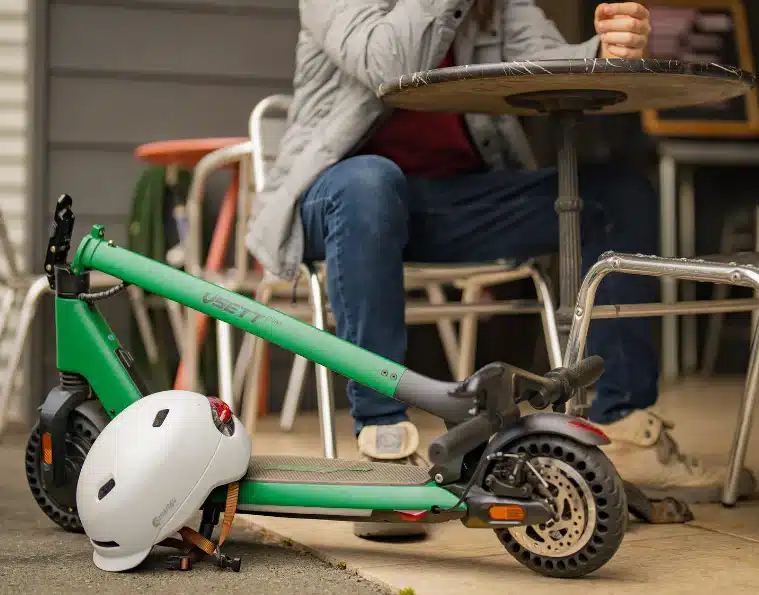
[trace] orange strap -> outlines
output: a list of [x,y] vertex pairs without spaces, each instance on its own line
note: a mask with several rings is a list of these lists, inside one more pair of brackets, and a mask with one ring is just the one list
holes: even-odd
[[231,531],[239,497],[240,482],[229,483],[223,521],[217,545],[193,529],[184,527],[178,531],[182,539],[167,538],[158,545],[177,548],[184,551],[185,555],[191,556],[195,561],[199,561],[207,555],[216,557],[219,553],[219,549]]

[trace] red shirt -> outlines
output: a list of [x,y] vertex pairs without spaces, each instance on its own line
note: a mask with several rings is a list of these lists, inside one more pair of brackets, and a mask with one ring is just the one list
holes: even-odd
[[[451,176],[462,170],[472,170],[482,166],[482,161],[473,148],[465,128],[462,116],[457,114],[411,111],[396,109],[388,121],[379,128],[362,149],[361,153],[383,156],[395,162],[406,174],[421,177],[442,177]],[[453,52],[449,51],[440,67],[454,66]]]

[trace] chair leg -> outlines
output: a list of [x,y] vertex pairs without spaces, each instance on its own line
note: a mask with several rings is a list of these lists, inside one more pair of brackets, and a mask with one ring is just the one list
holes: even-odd
[[235,402],[240,402],[244,389],[246,376],[252,357],[255,346],[256,337],[250,333],[245,333],[235,362],[233,376],[233,393]]
[[[335,424],[334,389],[330,370],[323,366],[315,364],[318,406],[323,446],[323,453],[325,458],[337,458]],[[308,271],[309,279],[309,291],[314,313],[314,326],[325,331],[327,324],[327,313],[325,293],[318,271],[313,267],[309,267]]]
[[728,474],[723,491],[722,502],[725,506],[733,506],[737,500],[741,473],[744,466],[746,453],[750,436],[753,414],[759,388],[759,333],[755,331],[753,335],[753,340],[744,396],[740,410],[737,427],[732,447],[728,469]]
[[184,351],[184,347],[187,331],[185,326],[188,322],[185,318],[182,307],[179,303],[169,300],[165,300],[168,315],[170,324],[179,355],[182,356]]
[[285,431],[291,431],[293,427],[298,412],[307,374],[309,364],[309,360],[295,353],[285,394],[282,402],[282,406],[280,416],[280,428]]
[[[701,369],[701,374],[705,376],[711,375],[714,369],[719,352],[720,342],[725,315],[724,311],[709,315],[707,330],[704,345]],[[729,294],[730,286],[722,284],[714,285],[712,293],[712,300],[720,300],[727,299]]]
[[549,361],[549,364],[553,370],[561,366],[563,357],[555,314],[555,307],[550,289],[546,281],[540,273],[535,269],[531,269],[531,277],[533,281],[539,301],[542,306],[541,314],[541,318]]
[[132,309],[140,336],[143,343],[148,360],[152,364],[159,362],[159,352],[155,336],[145,301],[144,291],[140,288],[136,286],[129,286],[127,291]]
[[310,361],[301,356],[295,355],[287,387],[283,401],[280,419],[280,427],[285,431],[291,431],[294,425],[295,418],[297,415]]
[[[754,250],[759,252],[759,204],[754,209]],[[752,331],[751,336],[753,336],[756,329],[759,325],[759,310],[753,310],[751,314],[751,327]],[[759,298],[759,289],[754,289],[754,296]]]
[[[455,380],[462,381],[469,377],[474,371],[476,359],[476,349],[478,326],[478,318],[476,314],[467,314],[462,317],[460,328],[460,338],[459,361]],[[470,283],[466,285],[463,291],[461,302],[465,304],[471,304],[476,302],[480,298],[482,291],[482,285]]]
[[[253,335],[245,335],[249,340],[248,347],[250,355],[248,359],[241,362],[238,357],[238,369],[242,375],[242,380],[238,379],[242,397],[242,402],[240,408],[243,422],[249,433],[253,432],[258,415],[259,394],[258,393],[264,352],[262,339]],[[264,304],[269,303],[274,289],[269,283],[259,287],[256,293],[256,300]],[[236,383],[233,375],[233,390]]]
[[217,347],[217,363],[219,386],[219,398],[231,408],[235,411],[234,405],[233,382],[233,360],[232,356],[233,346],[233,335],[231,325],[216,319]]
[[[457,364],[459,357],[459,350],[458,339],[453,318],[443,318],[436,321],[436,324],[452,377],[457,375]],[[430,304],[439,305],[447,303],[441,284],[431,283],[425,287]]]
[[[704,344],[703,355],[700,370],[702,375],[707,376],[712,373],[719,353],[719,345],[725,316],[725,312],[718,312],[708,317],[708,324]],[[731,254],[737,250],[745,249],[740,244],[738,235],[744,221],[750,214],[742,209],[728,215],[723,226],[720,243],[720,254]],[[712,290],[712,300],[720,300],[729,298],[730,286],[723,284],[715,284]]]
[[259,411],[259,380],[263,363],[264,350],[261,340],[257,338],[250,366],[241,408],[242,416],[242,422],[249,434],[253,434],[258,417]]
[[11,350],[4,383],[0,387],[0,436],[2,434],[6,424],[17,374],[25,349],[26,340],[37,310],[40,298],[49,289],[48,280],[44,277],[40,277],[30,286],[24,298],[19,315],[19,320]]
[[2,302],[0,302],[0,338],[2,337],[10,317],[10,313],[15,302],[16,292],[10,288],[6,288]]

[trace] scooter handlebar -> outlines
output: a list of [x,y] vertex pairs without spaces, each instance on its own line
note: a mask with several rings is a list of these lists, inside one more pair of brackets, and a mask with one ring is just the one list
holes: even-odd
[[572,390],[576,390],[590,386],[598,380],[603,374],[605,370],[605,364],[603,359],[599,356],[591,356],[582,360],[575,365],[564,369],[566,378]]
[[575,391],[590,386],[599,379],[605,370],[604,360],[599,356],[591,356],[567,368],[559,368],[548,373],[545,378],[549,380],[539,391],[532,394],[528,400],[534,408],[541,409],[558,402],[566,402]]

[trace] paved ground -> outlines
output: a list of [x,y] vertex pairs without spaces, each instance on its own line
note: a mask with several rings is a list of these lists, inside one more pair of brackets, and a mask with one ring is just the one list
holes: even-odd
[[229,554],[243,557],[242,572],[221,571],[209,563],[201,564],[190,572],[184,573],[164,569],[161,551],[155,552],[139,570],[130,573],[112,574],[99,571],[91,561],[91,548],[85,536],[66,533],[50,521],[38,508],[27,487],[23,469],[23,452],[24,436],[15,433],[3,439],[0,449],[0,593],[61,593],[70,594],[94,592],[114,594],[155,593],[263,593],[267,595],[292,594],[376,595],[389,593],[385,588],[361,578],[353,572],[326,563],[291,547],[274,544],[255,529],[236,528],[232,533],[227,550]]

